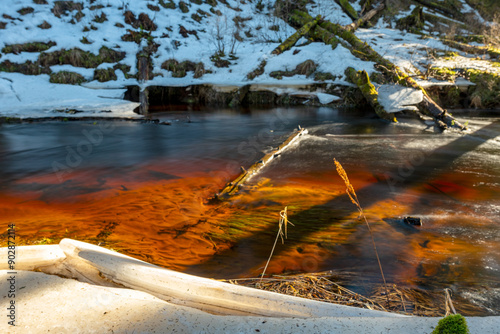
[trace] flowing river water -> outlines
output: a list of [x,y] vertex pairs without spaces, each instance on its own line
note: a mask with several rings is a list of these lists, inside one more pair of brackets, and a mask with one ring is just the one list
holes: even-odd
[[[101,245],[167,268],[212,278],[254,277],[261,274],[277,234],[279,213],[286,206],[292,226],[288,225],[288,238],[277,246],[266,273],[337,271],[353,272],[369,281],[381,281],[369,232],[345,192],[346,186],[335,170],[334,157],[344,166],[370,224],[387,281],[403,286],[439,291],[447,287],[477,307],[479,314],[500,314],[500,136],[500,123],[495,115],[468,115],[470,131],[437,133],[419,121],[408,119],[397,125],[384,124],[359,111],[344,111],[328,108],[292,108],[264,110],[201,110],[167,111],[153,115],[164,121],[172,121],[172,126],[114,121],[45,122],[0,125],[0,226],[15,223],[19,244],[56,243],[64,236]],[[243,190],[226,202],[209,204],[208,200],[240,172],[240,166],[247,168],[286,139],[298,125],[309,131],[274,159],[246,184]],[[422,226],[411,226],[402,221],[406,216],[421,217]]]

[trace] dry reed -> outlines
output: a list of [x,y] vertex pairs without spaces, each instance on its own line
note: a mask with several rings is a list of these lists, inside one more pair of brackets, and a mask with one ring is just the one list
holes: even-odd
[[[360,214],[360,217],[363,217],[371,237],[373,247],[374,251],[378,264],[384,284],[386,292],[387,297],[388,293],[387,285],[378,253],[372,231],[364,213],[353,187],[350,182],[348,177],[344,169],[340,163],[334,158],[334,164],[335,162],[337,172],[344,182],[346,186],[346,191],[353,204],[355,204]],[[387,298],[387,302],[389,302],[388,297]]]

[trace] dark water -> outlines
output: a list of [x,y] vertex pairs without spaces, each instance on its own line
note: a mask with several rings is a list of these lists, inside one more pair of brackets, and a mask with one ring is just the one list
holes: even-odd
[[[335,170],[333,158],[341,162],[347,172],[370,224],[388,281],[415,288],[437,290],[448,287],[490,314],[497,314],[500,304],[500,166],[500,124],[494,116],[469,117],[469,133],[435,133],[432,128],[410,119],[395,125],[382,123],[359,111],[343,111],[327,108],[296,108],[265,110],[182,111],[157,114],[160,119],[173,121],[171,126],[117,122],[81,122],[4,125],[0,127],[0,225],[14,222],[23,243],[56,242],[64,236],[103,245],[169,268],[208,277],[222,278],[256,276],[262,272],[276,235],[279,213],[286,205],[292,226],[288,227],[288,239],[278,245],[267,272],[271,274],[286,272],[309,272],[334,269],[355,272],[369,280],[380,281],[369,233],[356,208],[345,194],[345,186]],[[274,160],[249,182],[243,192],[225,204],[209,205],[206,200],[238,174],[240,166],[247,167],[281,143],[299,124],[310,132]],[[401,219],[407,215],[421,218],[423,226],[409,226]]]

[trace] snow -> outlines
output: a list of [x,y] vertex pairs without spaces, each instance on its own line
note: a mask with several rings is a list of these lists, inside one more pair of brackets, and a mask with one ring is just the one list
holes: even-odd
[[[221,2],[213,9],[221,11],[222,17],[210,11],[212,7],[206,3],[199,5],[185,0],[190,12],[182,13],[179,7],[179,0],[173,0],[176,9],[160,8],[159,12],[149,9],[148,4],[160,5],[156,2],[125,0],[97,0],[91,3],[83,2],[82,16],[79,21],[75,16],[78,11],[70,11],[58,18],[52,12],[56,0],[47,0],[48,4],[39,5],[27,0],[14,0],[0,2],[0,13],[12,16],[14,20],[2,18],[7,24],[6,29],[0,30],[0,49],[7,45],[31,42],[56,42],[55,46],[44,52],[76,48],[97,54],[102,46],[127,53],[118,64],[130,66],[130,75],[137,74],[136,55],[146,43],[123,42],[122,37],[129,30],[140,32],[124,21],[124,13],[130,9],[136,17],[145,12],[157,26],[157,30],[151,32],[151,39],[160,46],[152,56],[154,79],[142,84],[133,78],[126,79],[122,70],[115,70],[118,80],[101,83],[93,80],[94,70],[65,65],[50,66],[53,72],[69,71],[81,74],[88,81],[79,86],[51,84],[48,75],[30,76],[0,72],[0,114],[24,117],[39,115],[47,116],[57,114],[56,109],[72,108],[103,116],[134,115],[132,111],[138,104],[109,98],[111,89],[122,94],[126,86],[139,85],[185,86],[203,84],[219,86],[239,87],[250,84],[254,86],[276,86],[287,94],[295,92],[305,93],[296,87],[315,84],[314,76],[297,75],[280,79],[269,76],[274,71],[293,71],[298,64],[311,59],[317,64],[317,72],[329,73],[335,76],[336,80],[327,80],[326,84],[349,85],[345,80],[344,69],[350,67],[370,73],[375,72],[374,63],[363,61],[353,56],[349,50],[340,44],[333,51],[331,46],[316,42],[309,43],[304,37],[290,50],[274,56],[272,51],[295,31],[288,23],[274,16],[274,0],[265,1],[263,8],[258,7],[259,2],[227,0],[227,5]],[[391,29],[389,24],[381,19],[376,26],[370,29],[358,29],[355,35],[368,43],[379,53],[409,73],[423,72],[432,61],[428,53],[429,49],[450,50],[455,51],[435,39],[424,39],[420,36]],[[312,16],[320,15],[330,21],[343,25],[353,23],[334,0],[317,0],[306,5]],[[180,62],[187,60],[197,63],[202,62],[206,72],[201,78],[194,78],[194,72],[187,72],[186,77],[176,78],[170,72],[161,68],[162,63],[169,59],[175,59]],[[15,63],[36,62],[39,53],[22,52],[18,54],[1,53],[0,62],[8,60]],[[233,50],[234,56],[229,67],[218,68],[210,58],[223,47],[227,56]],[[247,74],[257,68],[264,59],[267,63],[263,74],[251,80],[247,79]],[[21,16],[18,11],[27,6],[36,9],[33,13]],[[105,13],[107,20],[101,23],[95,22],[95,17]],[[53,26],[49,29],[42,29],[38,27],[45,20]],[[117,63],[103,63],[97,68],[111,68]],[[195,34],[182,35],[180,26]],[[351,3],[356,10],[361,10],[360,1]],[[201,16],[201,21],[197,22],[192,18],[193,13]],[[238,42],[232,36],[236,32],[243,40]],[[324,95],[316,95],[320,100],[329,101]],[[110,113],[97,113],[99,109],[113,111]],[[84,37],[92,44],[81,43]],[[103,8],[89,9],[100,4]],[[412,8],[403,14],[409,14]]]
[[[107,117],[142,117],[132,112],[140,104],[123,100],[124,89],[105,89],[95,90],[80,86],[54,84],[46,85],[49,75],[27,76],[16,73],[1,73],[0,78],[0,100],[2,104],[0,116],[15,117],[49,117],[53,116],[76,117],[88,116]],[[75,110],[79,113],[71,114],[63,111]]]
[[388,113],[393,113],[398,112],[404,110],[419,110],[414,106],[419,103],[423,100],[423,91],[415,89],[396,85],[382,85],[378,87],[378,101],[384,108]]

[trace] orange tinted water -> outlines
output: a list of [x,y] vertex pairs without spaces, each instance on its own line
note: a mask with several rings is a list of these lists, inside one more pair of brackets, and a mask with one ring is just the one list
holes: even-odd
[[[278,245],[266,273],[309,272],[332,269],[354,271],[374,280],[380,280],[369,234],[356,209],[345,194],[345,186],[334,170],[333,156],[343,163],[371,226],[388,281],[413,287],[439,288],[453,286],[459,291],[474,287],[498,291],[500,284],[499,171],[497,167],[498,144],[493,134],[498,128],[484,130],[479,124],[474,135],[427,135],[417,131],[412,138],[381,126],[367,133],[363,123],[353,130],[334,123],[317,127],[311,126],[311,134],[285,152],[248,183],[244,191],[225,203],[208,204],[207,200],[220,189],[228,179],[238,173],[233,158],[247,167],[251,162],[237,151],[237,143],[228,150],[226,138],[218,143],[219,149],[209,153],[191,148],[207,138],[191,138],[191,144],[185,144],[186,139],[174,141],[174,146],[165,146],[160,156],[151,153],[155,148],[146,149],[151,155],[128,158],[139,162],[133,167],[97,156],[95,164],[85,164],[65,174],[62,181],[51,171],[28,172],[8,179],[0,191],[0,227],[15,222],[19,244],[50,243],[67,237],[102,245],[164,267],[209,277],[228,278],[260,275],[276,237],[279,212],[287,205],[290,220],[295,226],[288,226],[288,239]],[[421,217],[424,226],[417,227],[404,224],[402,217],[411,215]],[[424,151],[423,162],[410,155]],[[253,128],[254,133],[266,126],[266,122]],[[208,127],[204,122],[185,127]],[[188,148],[175,151],[175,145],[182,145]],[[165,127],[165,134],[176,129]],[[400,166],[412,167],[411,173]],[[270,143],[261,143],[263,151]],[[113,139],[125,136],[118,132]],[[238,141],[242,136],[232,134]],[[186,150],[196,155],[185,155]],[[145,148],[137,149],[142,155]]]

